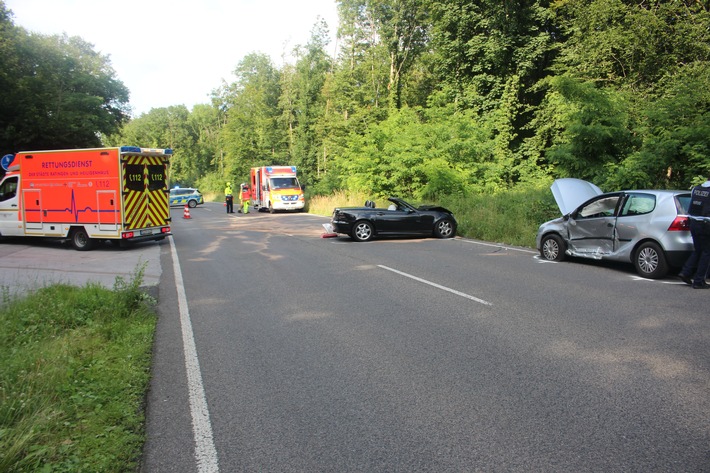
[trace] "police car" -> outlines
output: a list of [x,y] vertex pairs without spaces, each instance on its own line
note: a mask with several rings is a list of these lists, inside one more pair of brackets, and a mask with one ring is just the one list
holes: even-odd
[[178,187],[170,189],[169,200],[170,206],[182,206],[187,205],[191,208],[195,208],[196,206],[204,203],[203,197],[199,190],[195,188],[183,188]]

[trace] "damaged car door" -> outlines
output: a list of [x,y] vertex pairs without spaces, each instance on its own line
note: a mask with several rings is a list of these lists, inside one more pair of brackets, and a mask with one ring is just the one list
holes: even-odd
[[623,193],[617,193],[598,196],[584,204],[570,214],[567,227],[569,234],[569,251],[572,255],[593,258],[600,258],[615,252],[616,226],[618,209]]

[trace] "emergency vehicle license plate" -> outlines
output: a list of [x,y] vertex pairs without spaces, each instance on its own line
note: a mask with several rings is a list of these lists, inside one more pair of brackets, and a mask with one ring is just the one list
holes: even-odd
[[151,235],[153,234],[153,230],[152,229],[149,229],[145,230],[141,230],[140,233],[142,235]]

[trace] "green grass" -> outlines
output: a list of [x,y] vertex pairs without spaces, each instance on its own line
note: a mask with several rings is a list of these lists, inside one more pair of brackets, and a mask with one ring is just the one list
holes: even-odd
[[[548,187],[540,187],[515,190],[496,194],[476,195],[464,197],[448,197],[437,203],[452,211],[459,225],[457,232],[459,236],[499,243],[534,248],[537,229],[540,224],[561,215]],[[337,193],[329,196],[315,196],[307,199],[308,211],[315,214],[327,216],[331,215],[334,207],[343,206],[362,206],[369,196],[357,194]],[[385,199],[376,199],[376,207],[387,207],[388,203]],[[425,202],[430,205],[438,202]],[[410,201],[415,205],[419,202]]]
[[25,297],[9,299],[5,290],[4,304],[0,308],[0,471],[19,472],[119,472],[137,470],[144,441],[144,401],[150,375],[151,353],[156,320],[151,299],[140,290],[144,268],[138,270],[130,282],[118,277],[112,290],[92,283],[82,287],[55,285],[42,288]]

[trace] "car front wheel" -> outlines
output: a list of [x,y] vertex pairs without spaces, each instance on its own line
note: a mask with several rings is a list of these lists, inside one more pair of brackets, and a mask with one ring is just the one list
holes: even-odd
[[551,234],[544,237],[541,243],[540,254],[545,260],[552,261],[564,261],[566,248],[564,242],[561,237],[555,234]]
[[637,273],[643,277],[651,279],[655,279],[660,278],[666,275],[668,271],[668,267],[664,253],[660,246],[654,242],[646,242],[639,247],[635,254],[634,263]]
[[189,208],[195,208],[197,205],[197,201],[193,199],[192,199],[188,201],[188,204]]
[[364,242],[368,241],[372,239],[374,235],[374,229],[371,223],[365,220],[356,222],[353,227],[351,237],[355,240],[360,242]]
[[455,226],[453,222],[449,219],[445,218],[438,222],[436,224],[434,228],[434,235],[438,238],[452,238],[455,234]]

